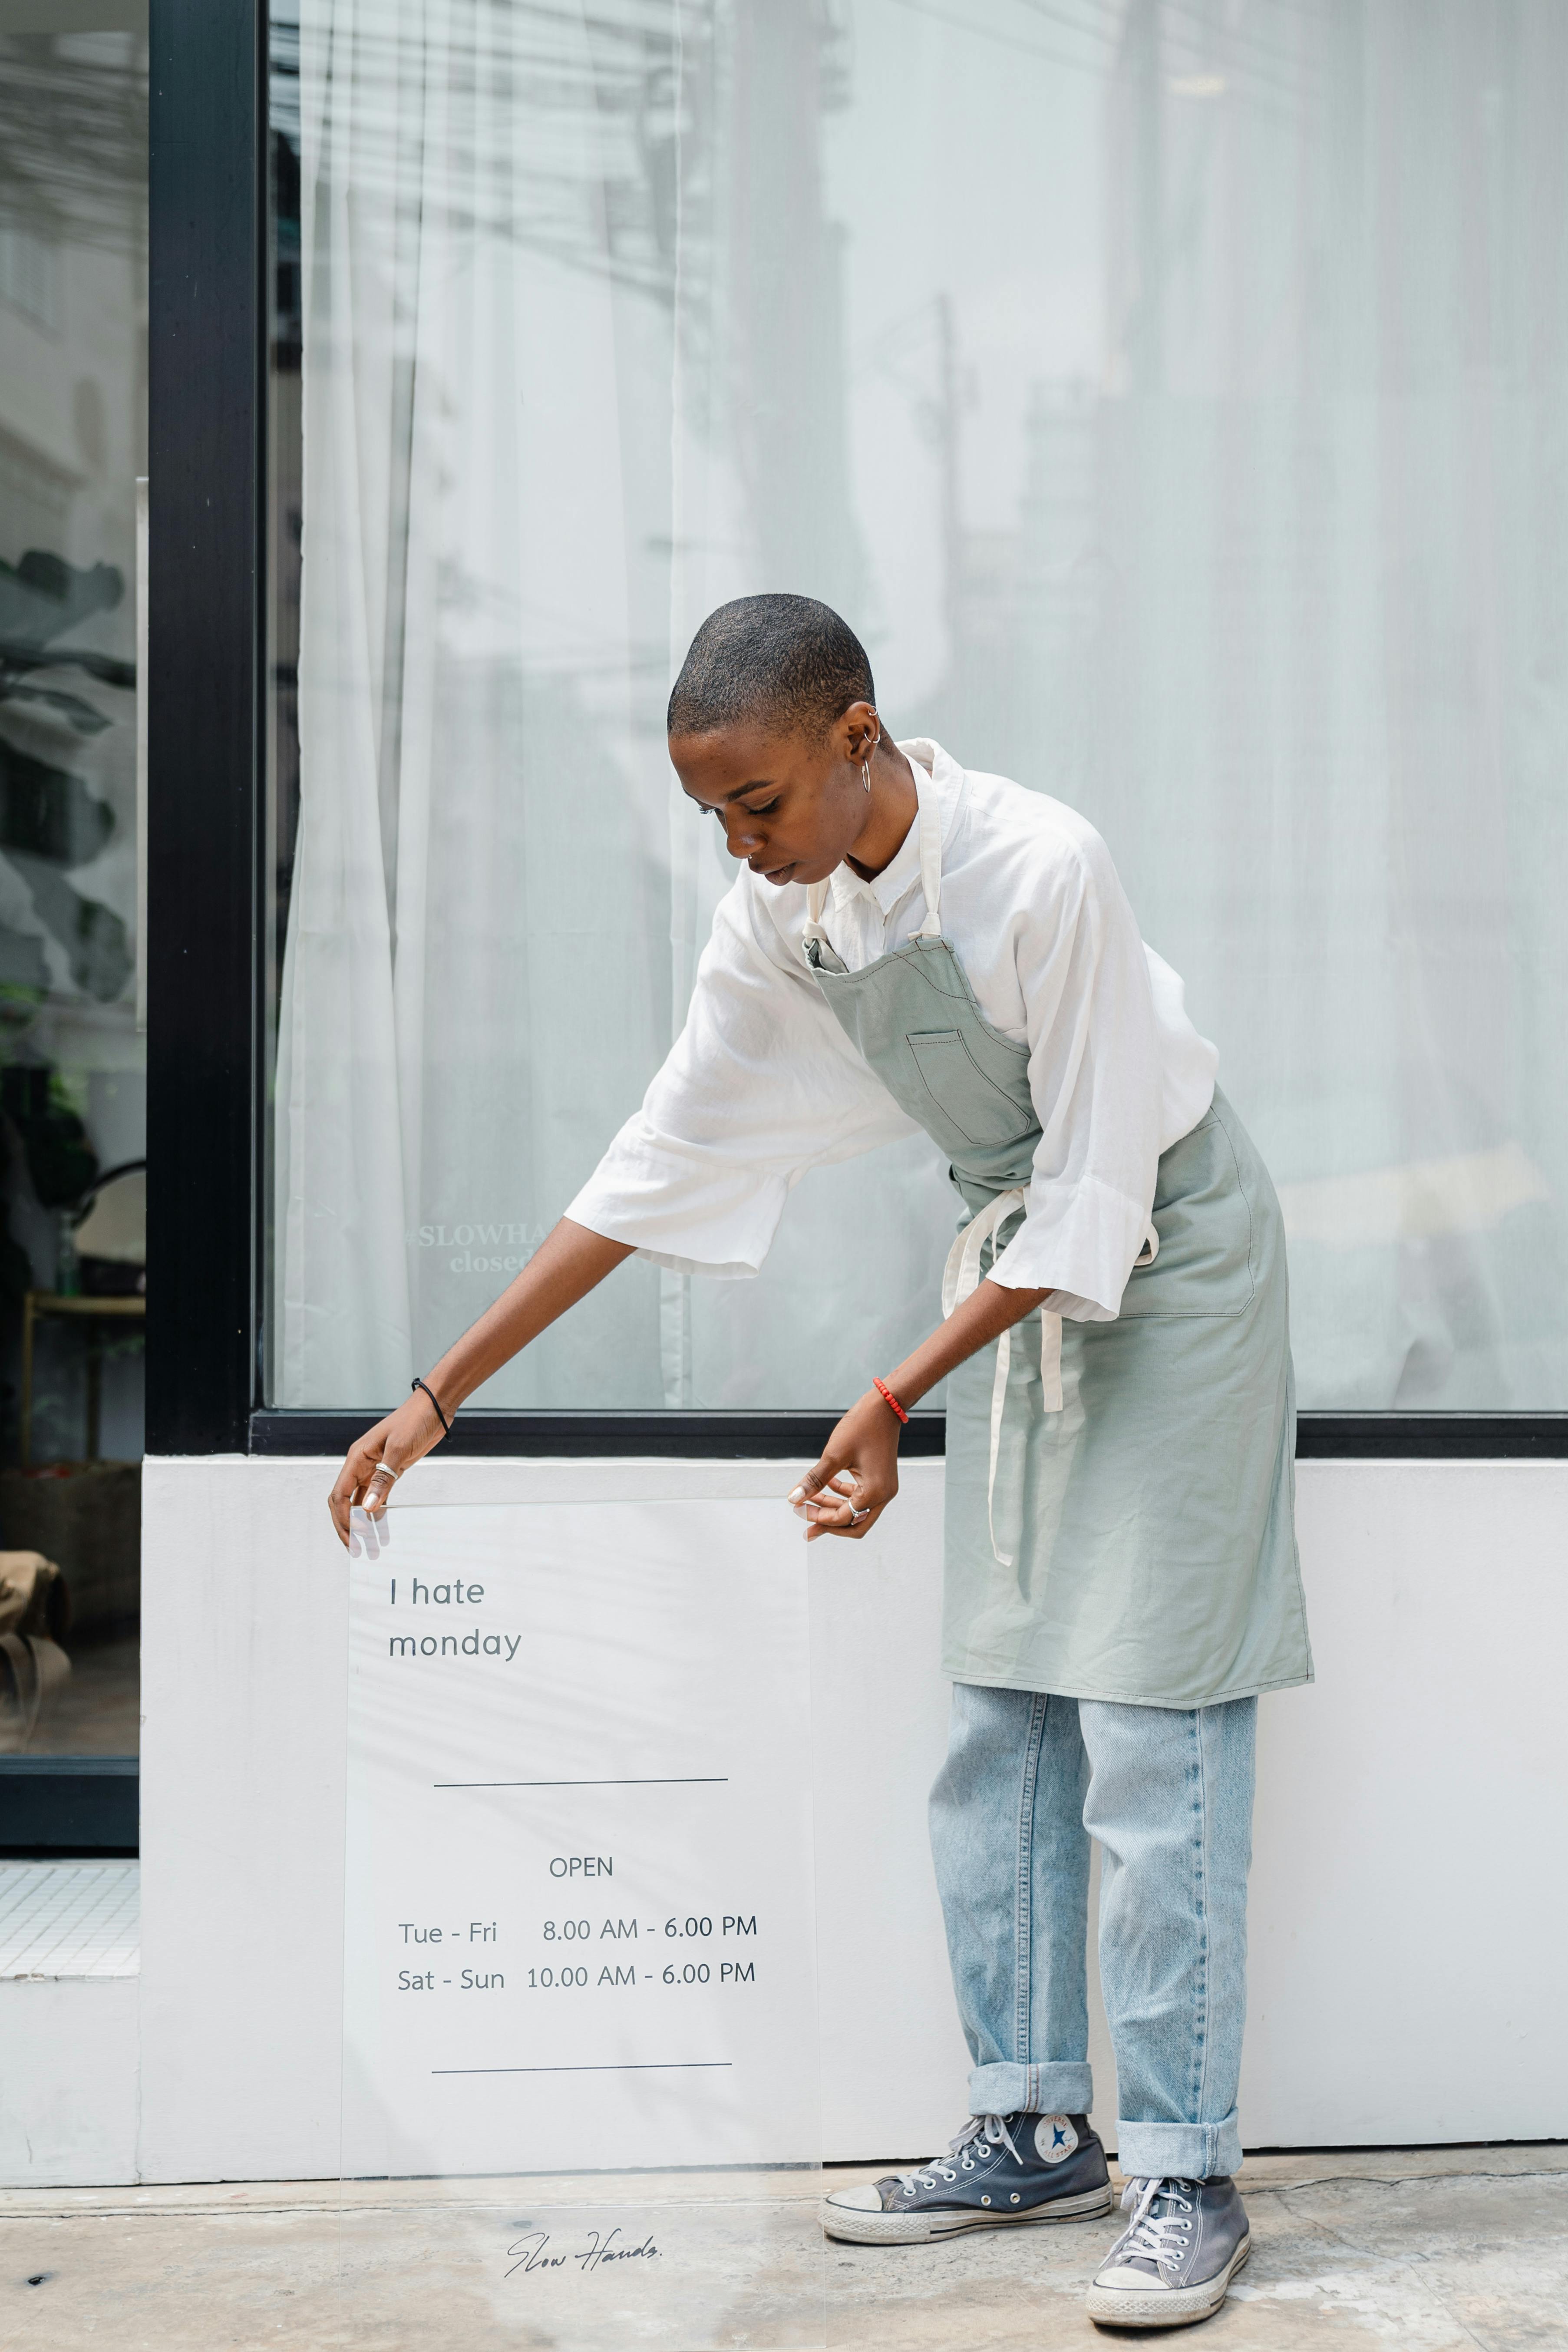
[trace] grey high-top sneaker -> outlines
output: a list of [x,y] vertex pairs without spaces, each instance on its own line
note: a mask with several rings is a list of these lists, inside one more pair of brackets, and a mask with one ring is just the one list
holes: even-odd
[[1088,2297],[1088,2315],[1097,2323],[1124,2326],[1173,2326],[1206,2319],[1221,2307],[1232,2278],[1247,2261],[1251,2248],[1247,2215],[1232,2178],[1198,2180],[1167,2178],[1130,2179],[1121,2202],[1133,2218],[1097,2273]]
[[1109,2211],[1112,2199],[1103,2147],[1086,2116],[1018,2115],[971,2118],[947,2153],[911,2171],[834,2191],[823,2200],[820,2220],[831,2238],[866,2244],[906,2244],[935,2241],[961,2231],[1016,2222],[1038,2222],[1087,2218]]

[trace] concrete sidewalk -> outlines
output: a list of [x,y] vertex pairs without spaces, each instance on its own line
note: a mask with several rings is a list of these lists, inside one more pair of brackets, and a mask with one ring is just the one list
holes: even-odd
[[[820,2177],[788,2173],[652,2176],[0,2192],[0,2342],[55,2352],[220,2352],[264,2345],[298,2352],[685,2352],[743,2346],[751,2352],[1030,2352],[1139,2340],[1094,2329],[1082,2315],[1083,2285],[1114,2231],[1110,2221],[990,2233],[929,2249],[868,2250],[825,2244],[814,2221]],[[1242,2174],[1256,2251],[1225,2309],[1190,2340],[1230,2351],[1537,2352],[1568,2345],[1568,2146],[1254,2158]]]

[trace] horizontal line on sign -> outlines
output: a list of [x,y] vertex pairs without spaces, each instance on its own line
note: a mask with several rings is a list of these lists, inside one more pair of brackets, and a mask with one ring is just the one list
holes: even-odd
[[590,1780],[510,1780],[471,1783],[451,1783],[431,1784],[437,1790],[456,1790],[646,1785],[708,1785],[727,1784],[729,1776],[671,1776],[664,1778],[640,1778]]
[[431,2070],[433,2075],[510,2074],[563,2072],[632,2071],[685,2071],[730,2068],[733,2062],[632,2062],[623,2064],[573,2066],[458,2068]]

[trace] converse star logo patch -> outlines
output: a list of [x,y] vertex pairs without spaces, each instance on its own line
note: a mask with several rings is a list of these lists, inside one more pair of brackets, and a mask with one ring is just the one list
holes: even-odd
[[1045,2116],[1037,2121],[1035,2136],[1036,2149],[1040,2158],[1047,2164],[1059,2163],[1070,2156],[1079,2145],[1078,2135],[1069,2118],[1064,2116]]

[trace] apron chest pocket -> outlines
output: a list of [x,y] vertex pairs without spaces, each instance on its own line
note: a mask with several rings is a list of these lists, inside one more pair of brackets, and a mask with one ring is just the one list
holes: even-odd
[[1037,1123],[1026,1079],[1026,1055],[1019,1055],[1016,1076],[1010,1087],[984,1070],[960,1031],[947,1030],[906,1034],[906,1040],[926,1093],[946,1124],[964,1141],[986,1147],[1008,1143],[1028,1133]]

